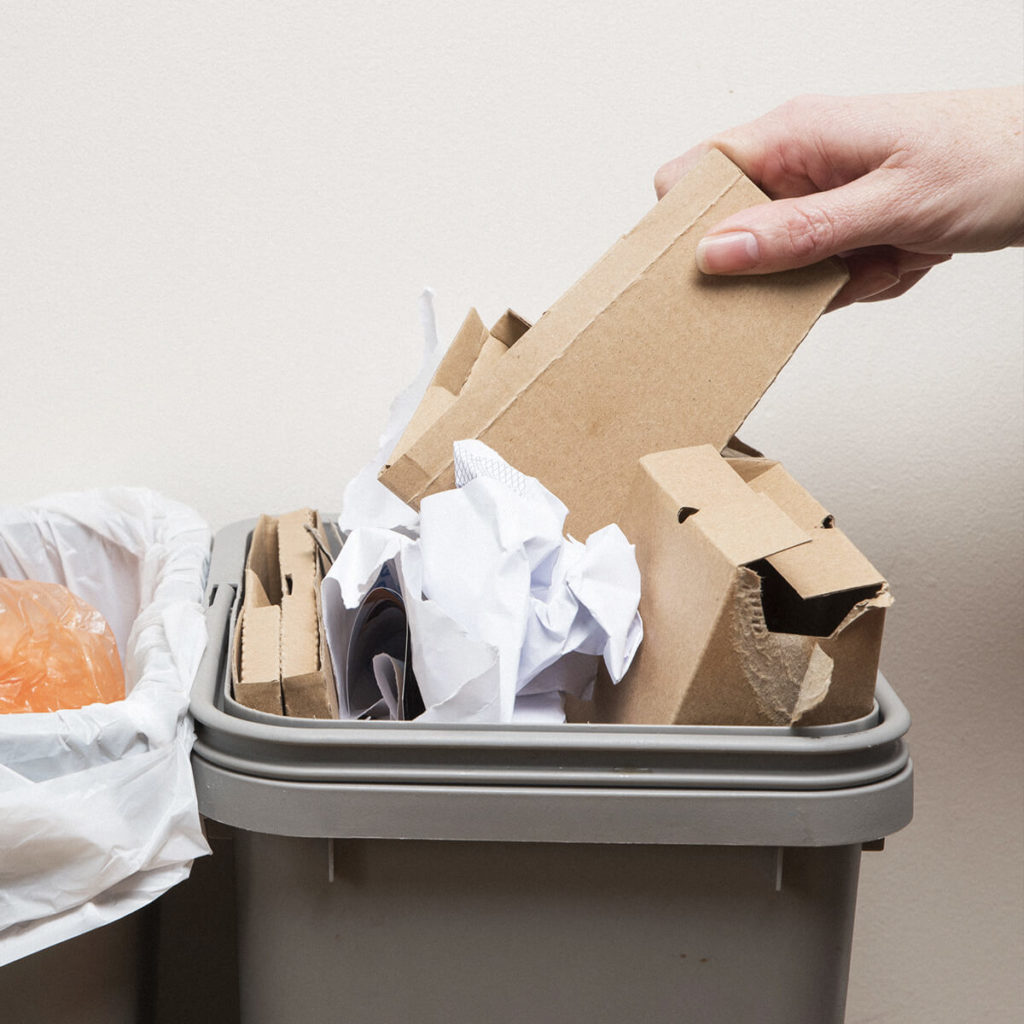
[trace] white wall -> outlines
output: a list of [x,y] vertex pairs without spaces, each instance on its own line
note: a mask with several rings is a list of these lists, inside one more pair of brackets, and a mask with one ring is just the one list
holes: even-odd
[[[7,3],[0,7],[0,300],[2,500],[18,503],[54,491],[117,483],[150,485],[198,507],[215,527],[254,513],[310,504],[337,509],[344,483],[371,453],[390,398],[412,373],[419,349],[416,296],[424,283],[437,289],[441,333],[449,337],[471,303],[493,318],[508,304],[534,318],[652,204],[654,169],[711,131],[748,119],[796,93],[892,91],[1011,83],[1021,77],[1022,9],[1017,0],[972,5],[941,0],[740,2],[442,3]],[[891,580],[896,599],[883,666],[913,713],[912,747],[917,773],[916,822],[864,862],[848,1014],[852,1024],[1010,1021],[1022,999],[1022,556],[1022,259],[1020,251],[955,258],[900,301],[849,308],[823,319],[749,421],[743,437],[786,461]]]

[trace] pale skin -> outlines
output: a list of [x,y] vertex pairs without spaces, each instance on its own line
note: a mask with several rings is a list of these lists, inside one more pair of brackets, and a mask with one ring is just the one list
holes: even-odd
[[1024,244],[1024,87],[968,91],[856,97],[800,96],[752,122],[715,135],[657,170],[655,188],[660,199],[709,147],[723,151],[775,201],[744,210],[715,225],[697,246],[698,267],[706,274],[757,274],[804,266],[834,255],[843,258],[851,277],[829,308],[902,295],[932,268],[955,253],[988,251]]

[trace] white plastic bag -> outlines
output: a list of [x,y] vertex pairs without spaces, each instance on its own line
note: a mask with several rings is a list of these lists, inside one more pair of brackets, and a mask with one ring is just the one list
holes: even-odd
[[194,858],[210,852],[202,833],[189,757],[194,735],[188,710],[189,692],[207,640],[202,601],[210,547],[210,531],[193,510],[148,491],[125,488],[56,496],[22,508],[0,508],[0,575],[61,583],[103,612],[116,637],[126,676],[127,697],[123,701],[55,712],[0,715],[0,966],[138,910],[188,876]]

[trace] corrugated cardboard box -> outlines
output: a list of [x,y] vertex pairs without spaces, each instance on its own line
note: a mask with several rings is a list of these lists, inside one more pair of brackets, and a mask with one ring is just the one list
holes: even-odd
[[767,199],[723,154],[713,151],[530,328],[514,317],[487,334],[477,318],[463,326],[445,385],[431,390],[379,479],[415,508],[425,495],[454,486],[452,443],[465,438],[480,438],[522,472],[536,477],[569,506],[568,531],[582,537],[612,520],[626,498],[637,460],[646,453],[701,443],[724,447],[845,280],[845,271],[834,261],[776,275],[729,278],[706,278],[696,269],[695,245],[710,227],[733,212]]
[[233,687],[235,699],[245,705],[266,712],[313,718],[338,718],[337,694],[322,624],[320,589],[323,572],[317,545],[308,529],[314,530],[326,548],[318,513],[309,508],[278,517],[261,516],[253,533],[245,566],[243,603],[234,640],[233,659]]
[[640,610],[646,635],[631,669],[616,687],[606,677],[597,684],[593,709],[577,709],[574,717],[606,722],[674,724],[786,725],[846,721],[871,711],[885,611],[892,602],[885,581],[835,524],[833,517],[776,462],[765,458],[724,458],[709,445],[647,455],[642,459],[618,523],[635,545],[643,582]]

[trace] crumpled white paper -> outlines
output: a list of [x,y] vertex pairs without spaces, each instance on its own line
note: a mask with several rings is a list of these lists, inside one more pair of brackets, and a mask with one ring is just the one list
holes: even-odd
[[456,488],[424,498],[419,517],[403,524],[403,532],[369,526],[353,530],[324,583],[324,607],[339,686],[344,687],[344,675],[334,638],[346,609],[353,610],[375,581],[383,563],[393,559],[404,596],[411,640],[413,667],[426,710],[418,722],[564,721],[560,693],[587,697],[601,657],[615,682],[626,672],[643,634],[639,615],[640,577],[632,546],[614,523],[592,534],[584,544],[562,534],[567,508],[537,481],[516,471],[479,440],[455,443]]
[[56,496],[21,508],[0,508],[0,574],[64,584],[103,613],[115,634],[126,675],[127,699],[52,713],[0,714],[0,965],[115,920],[149,903],[188,875],[194,858],[210,852],[202,833],[189,757],[195,733],[187,713],[190,689],[207,640],[202,601],[210,544],[210,532],[196,513],[151,491],[122,488]]

